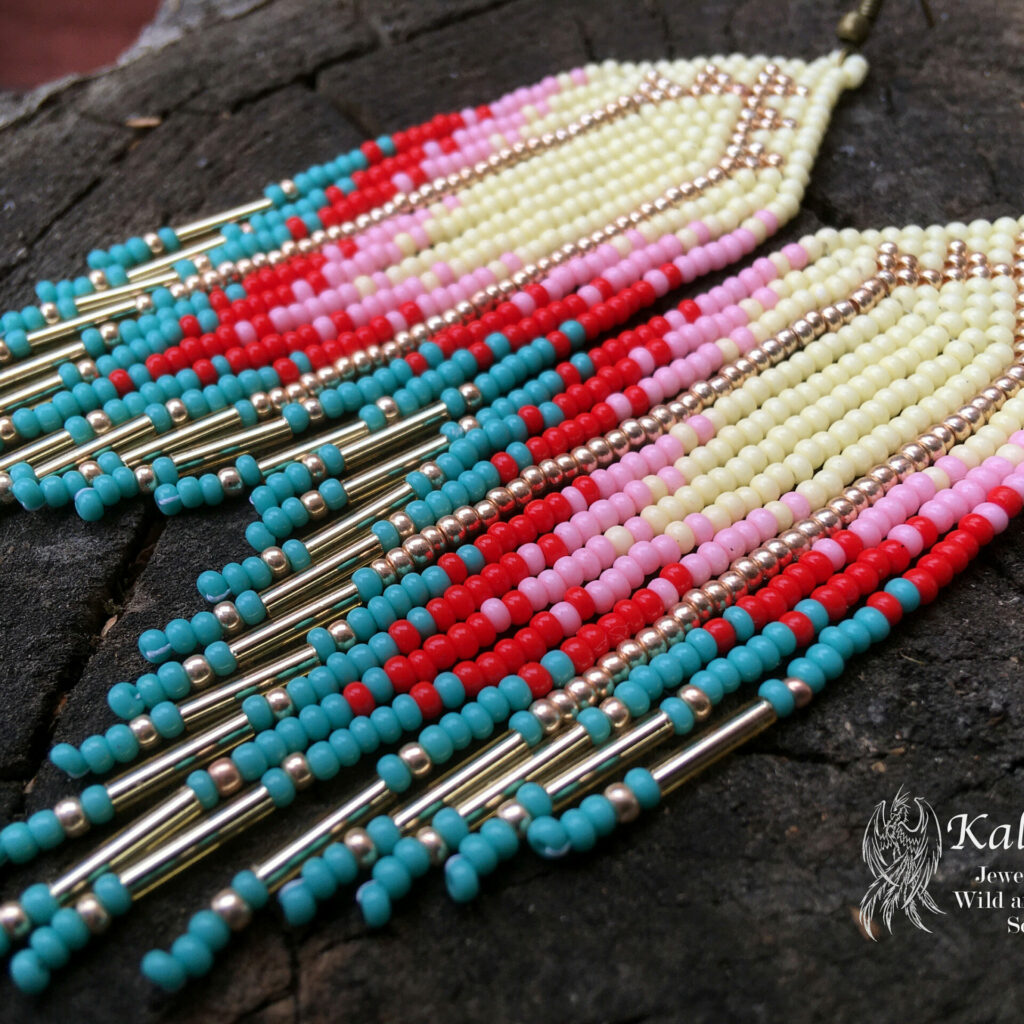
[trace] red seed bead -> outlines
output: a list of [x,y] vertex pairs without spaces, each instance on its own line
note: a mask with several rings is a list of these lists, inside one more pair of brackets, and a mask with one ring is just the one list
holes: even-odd
[[660,573],[660,577],[668,581],[676,590],[680,596],[693,588],[693,578],[689,571],[682,565],[678,563],[673,563],[662,569]]
[[610,650],[613,642],[607,631],[601,626],[600,622],[593,624],[586,624],[580,628],[577,635],[588,646],[595,656],[599,657]]
[[548,650],[555,648],[563,638],[563,631],[561,625],[552,613],[546,611],[542,611],[535,614],[530,621],[530,627],[540,635]]
[[862,596],[858,584],[842,573],[836,575],[827,586],[833,587],[842,597],[846,604],[847,608],[851,607],[859,601]]
[[385,671],[395,688],[399,692],[408,692],[417,681],[417,677],[410,665],[407,658],[400,656],[396,656],[387,660],[383,666]]
[[884,577],[889,575],[893,572],[893,568],[884,550],[879,547],[866,549],[857,559],[857,564],[866,565],[870,566],[879,576]]
[[526,562],[517,552],[514,551],[502,556],[499,563],[509,577],[510,581],[510,586],[516,586],[524,579],[530,575],[529,568]]
[[787,568],[786,572],[782,575],[774,578],[766,589],[765,593],[773,592],[781,597],[787,608],[792,608],[804,595],[802,590],[796,581],[790,576]]
[[110,383],[112,383],[120,396],[122,396],[134,390],[135,386],[129,374],[123,369],[116,369],[109,374]]
[[435,598],[427,601],[426,610],[431,616],[438,629],[444,631],[448,629],[460,619],[452,605],[446,600],[442,598]]
[[825,608],[828,613],[828,621],[832,623],[838,623],[845,614],[849,605],[843,592],[833,584],[826,584],[822,587],[816,587],[811,592],[811,597]]
[[494,648],[494,655],[502,661],[505,670],[503,675],[515,673],[527,659],[526,654],[514,639],[505,639],[499,641]]
[[861,596],[865,596],[873,592],[878,588],[880,580],[879,574],[869,565],[859,561],[847,568],[843,575],[858,586]]
[[440,696],[434,686],[426,682],[419,682],[412,687],[409,693],[416,702],[425,720],[432,720],[438,718],[443,713],[443,703]]
[[717,647],[719,656],[724,656],[735,646],[737,638],[735,630],[729,622],[721,618],[714,618],[707,622],[703,627],[712,637]]
[[1004,510],[1012,518],[1019,514],[1024,506],[1024,500],[1016,491],[1009,487],[1001,485],[992,489],[987,496],[987,501],[994,503]]
[[532,627],[528,626],[517,631],[513,638],[513,642],[519,646],[527,659],[536,660],[544,656],[549,648],[540,632]]
[[761,614],[765,622],[776,621],[792,607],[783,594],[770,588],[765,588],[754,598],[759,602],[761,609]]
[[406,619],[399,619],[388,628],[388,633],[398,648],[401,654],[406,655],[417,649],[421,639],[419,633],[413,625]]
[[527,684],[533,697],[538,698],[542,697],[549,693],[553,686],[553,681],[549,672],[540,664],[534,660],[520,667],[518,674]]
[[[455,585],[446,589],[444,593],[444,599],[450,606],[457,621],[465,621],[469,615],[479,609],[470,590],[462,585]],[[426,608],[430,611],[430,601]]]
[[815,581],[818,585],[824,584],[834,572],[830,559],[821,552],[811,550],[800,556],[799,565],[809,568],[814,573]]
[[519,626],[528,622],[533,612],[532,606],[527,598],[520,591],[512,591],[505,594],[501,599],[510,613],[513,625]]
[[737,601],[737,606],[744,610],[751,616],[756,631],[760,632],[768,622],[766,612],[761,602],[760,603],[754,595],[745,595]]
[[466,581],[464,585],[470,592],[477,608],[481,607],[484,601],[490,598],[497,596],[489,585],[480,576],[470,576]]
[[813,624],[805,614],[794,611],[788,611],[778,620],[791,629],[797,639],[798,646],[806,647],[813,643],[815,636],[815,632]]
[[873,593],[867,600],[867,606],[880,611],[886,618],[890,625],[896,625],[902,619],[903,611],[900,601],[891,594],[884,591]]
[[459,584],[463,583],[467,576],[468,572],[464,562],[456,554],[449,552],[440,556],[437,563],[440,567],[454,584]]
[[463,685],[468,698],[473,699],[486,684],[484,674],[474,661],[466,661],[458,664],[452,670]]
[[968,513],[959,520],[959,528],[969,533],[980,545],[984,546],[991,542],[995,535],[994,529],[990,522],[982,515],[975,513]]
[[632,599],[640,611],[646,625],[651,625],[665,613],[664,602],[652,591],[645,587],[635,592]]
[[438,671],[444,671],[456,663],[457,657],[454,645],[445,634],[437,634],[424,640],[423,648],[424,652],[430,659]]
[[904,573],[904,578],[913,584],[917,589],[921,597],[922,605],[930,604],[937,597],[939,589],[937,582],[931,573],[921,568],[914,568]]
[[595,615],[596,608],[593,600],[583,587],[568,587],[563,599],[573,606],[583,621],[587,621]]
[[476,662],[485,680],[487,685],[496,685],[508,672],[504,660],[494,652],[485,652],[478,657]]
[[961,528],[957,528],[946,536],[946,542],[958,545],[967,553],[968,559],[972,559],[977,556],[980,549],[980,545],[974,536]]
[[409,662],[413,669],[419,679],[433,678],[435,667],[432,661],[422,648],[410,653],[408,657]]
[[933,576],[940,587],[947,586],[953,578],[954,574],[953,566],[948,559],[934,552],[922,557],[918,562],[918,567],[927,571]]
[[502,566],[499,561],[486,566],[480,572],[481,577],[494,592],[496,594],[506,593],[511,587],[511,581],[507,572]]
[[342,694],[348,703],[354,715],[359,716],[369,715],[377,706],[370,689],[360,682],[352,682],[344,687]]
[[463,660],[475,656],[480,648],[474,631],[467,623],[457,623],[448,630],[448,637],[454,648],[457,660]]
[[575,674],[580,674],[593,664],[593,658],[590,648],[579,637],[566,639],[561,646],[561,650],[571,659]]
[[955,575],[961,572],[968,566],[970,559],[966,550],[955,542],[950,543],[947,539],[934,547],[932,553],[946,559],[950,563]]
[[923,516],[917,515],[907,519],[907,524],[917,530],[921,534],[925,547],[929,548],[934,545],[938,538],[938,530],[933,521]]
[[810,594],[817,582],[816,575],[809,566],[804,565],[803,557],[800,562],[792,564],[784,572],[782,579],[788,579],[800,588],[801,597],[805,597]]
[[909,566],[911,559],[910,554],[904,545],[894,540],[885,540],[877,548],[889,559],[890,573],[897,575],[903,573]]

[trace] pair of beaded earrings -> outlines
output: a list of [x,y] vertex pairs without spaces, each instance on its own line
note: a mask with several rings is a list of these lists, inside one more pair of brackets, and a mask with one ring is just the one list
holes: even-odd
[[[1024,219],[878,231],[825,230],[759,258],[705,292],[670,305],[670,293],[753,252],[796,213],[834,103],[866,73],[862,58],[841,53],[810,62],[742,58],[586,67],[372,142],[274,186],[242,208],[91,252],[87,276],[37,286],[38,303],[0,316],[0,500],[29,510],[70,504],[86,520],[142,493],[168,515],[248,493],[257,515],[244,532],[254,555],[201,573],[196,586],[213,608],[142,633],[138,646],[153,670],[109,689],[116,725],[50,756],[70,776],[102,779],[0,831],[0,859],[19,864],[116,820],[123,826],[62,874],[0,906],[0,944],[19,988],[40,992],[77,951],[164,882],[315,786],[339,795],[321,820],[233,878],[169,945],[142,958],[143,973],[169,990],[209,971],[215,954],[275,895],[292,925],[351,887],[365,921],[379,928],[418,879],[441,867],[450,897],[465,902],[523,844],[544,858],[585,851],[719,758],[809,702],[858,655],[948,584],[1024,506]],[[842,23],[845,41],[860,42],[877,10],[870,2]],[[371,781],[352,787],[344,777],[373,756]]]

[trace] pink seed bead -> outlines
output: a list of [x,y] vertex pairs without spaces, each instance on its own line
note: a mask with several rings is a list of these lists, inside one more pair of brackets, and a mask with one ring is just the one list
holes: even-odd
[[934,484],[930,477],[923,473],[918,472],[913,474],[906,480],[904,485],[911,489],[920,504],[934,496],[936,489]]
[[666,466],[657,472],[658,477],[664,481],[670,492],[675,492],[686,484],[686,481],[682,474],[673,466]]
[[700,442],[703,446],[715,435],[715,428],[711,420],[701,414],[697,414],[689,418],[688,425],[692,427],[697,434]]
[[608,499],[600,499],[591,506],[591,512],[598,522],[602,531],[606,530],[615,525],[618,525],[618,519],[614,507]]
[[603,571],[598,582],[604,584],[611,590],[615,601],[628,599],[632,591],[629,581],[625,574],[613,567]]
[[714,575],[720,575],[728,568],[730,560],[727,550],[720,544],[715,541],[710,541],[698,546],[698,554],[706,559]]
[[617,492],[608,499],[616,512],[618,522],[622,523],[635,514],[636,510],[634,503],[624,492]]
[[602,570],[603,566],[598,556],[591,551],[584,547],[574,552],[571,557],[578,563],[582,570],[584,578],[588,580],[596,578]]
[[754,549],[761,541],[760,531],[751,523],[744,519],[736,523],[734,527],[741,537],[743,544],[743,552],[746,553]]
[[726,527],[716,535],[715,540],[727,553],[730,560],[738,557],[745,552],[745,546],[739,532],[732,527]]
[[585,541],[601,532],[601,528],[595,516],[589,510],[577,513],[571,517],[570,522],[577,530],[585,543]]
[[579,614],[572,605],[563,601],[554,604],[550,610],[562,629],[565,636],[572,636],[582,627],[582,620]]
[[570,522],[568,523],[560,523],[555,526],[553,533],[562,541],[570,551],[582,545],[584,538],[580,531]]
[[536,575],[546,567],[546,561],[542,551],[537,544],[531,542],[523,545],[518,549],[518,553],[524,560],[531,575]]
[[953,456],[945,455],[938,458],[935,463],[935,467],[946,473],[951,482],[956,482],[963,478],[966,474],[967,468],[962,461]]
[[849,529],[859,537],[866,547],[875,547],[881,542],[883,534],[876,527],[859,518],[850,525]]
[[655,593],[661,600],[666,611],[674,605],[678,600],[678,595],[674,587],[665,579],[658,577],[648,585],[648,589]]
[[577,586],[581,585],[584,579],[584,572],[582,566],[575,560],[568,556],[561,556],[554,564],[553,569],[561,578],[567,587]]
[[845,556],[842,547],[835,541],[830,538],[824,538],[814,543],[812,549],[825,555],[830,561],[834,571],[838,571],[842,569],[845,563]]
[[908,551],[912,558],[916,558],[923,550],[924,542],[919,532],[912,527],[905,524],[901,524],[894,527],[889,534],[889,538],[902,544]]
[[760,543],[776,535],[778,528],[778,524],[774,516],[764,508],[759,508],[751,511],[746,518],[758,531]]
[[990,502],[983,502],[974,509],[975,513],[980,515],[987,519],[997,534],[1001,533],[1006,530],[1009,523],[1009,516],[1000,506]]
[[698,544],[706,543],[712,539],[714,535],[714,527],[710,520],[701,513],[691,513],[685,517],[684,522],[693,532]]
[[587,509],[587,503],[581,491],[572,485],[563,489],[562,495],[568,502],[574,514]]
[[542,584],[534,577],[527,577],[520,582],[517,588],[529,601],[534,612],[540,611],[547,607],[548,602],[546,590]]
[[681,560],[681,564],[687,569],[693,581],[694,586],[701,586],[710,579],[712,572],[711,568],[706,558],[700,554],[692,553],[684,556]]
[[966,478],[953,485],[952,492],[961,496],[971,505],[975,505],[985,500],[987,492],[985,488],[975,480]]
[[587,593],[593,601],[598,614],[603,614],[611,610],[616,600],[614,593],[609,585],[601,580],[593,580],[584,586]]
[[638,516],[634,516],[629,519],[623,524],[626,530],[631,534],[635,541],[645,540],[650,541],[654,535],[653,529],[649,523],[644,519]]
[[630,555],[642,571],[643,576],[652,575],[660,566],[660,561],[657,550],[651,542],[641,541],[633,545],[630,551]]
[[489,620],[497,632],[501,633],[508,629],[511,624],[511,615],[503,602],[496,598],[487,598],[482,604],[480,610]]
[[612,565],[617,555],[614,545],[607,538],[602,535],[598,535],[589,539],[586,544],[586,548],[594,554],[600,561],[603,570]]
[[565,583],[557,572],[547,569],[540,573],[537,579],[544,589],[546,597],[546,605],[552,604],[563,598],[567,588]]
[[632,512],[637,513],[653,503],[654,499],[649,487],[640,480],[632,480],[625,485],[622,492],[632,503],[634,507]]
[[647,574],[638,561],[632,554],[617,558],[611,570],[621,573],[627,580],[629,591],[626,596],[634,590],[641,587]]
[[651,543],[658,555],[659,564],[663,567],[678,561],[682,553],[676,541],[663,533],[651,539]]
[[669,460],[662,451],[653,444],[649,444],[642,449],[640,453],[644,459],[647,469],[651,473],[655,473],[668,464]]

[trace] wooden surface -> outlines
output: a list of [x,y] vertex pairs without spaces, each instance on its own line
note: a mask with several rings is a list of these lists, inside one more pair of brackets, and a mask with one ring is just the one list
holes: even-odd
[[[1022,869],[1024,853],[946,853],[931,890],[946,912],[929,936],[899,920],[895,935],[871,944],[857,930],[854,911],[870,879],[860,860],[860,836],[873,805],[903,785],[932,802],[943,820],[958,812],[1014,821],[1024,806],[1020,776],[1024,715],[1019,659],[1024,548],[1019,530],[991,547],[948,593],[850,671],[806,715],[789,721],[589,855],[551,866],[525,853],[488,880],[482,897],[466,909],[452,905],[435,877],[399,906],[392,926],[371,936],[346,897],[338,897],[314,925],[295,931],[266,911],[206,978],[172,999],[156,993],[136,972],[141,953],[176,936],[189,915],[235,871],[327,806],[311,799],[153,895],[60,973],[46,996],[31,1001],[0,981],[0,1019],[12,1021],[494,1021],[776,1021],[1019,1020],[1019,937],[1007,935],[1003,915],[956,911],[951,894],[980,863]],[[729,3],[440,0],[317,4],[302,0],[184,2],[163,14],[132,61],[108,73],[29,97],[0,97],[0,306],[28,302],[33,281],[76,273],[91,246],[250,198],[266,183],[441,109],[456,109],[587,60],[745,52],[813,55],[829,47],[841,5],[831,0]],[[49,746],[110,725],[103,695],[110,684],[144,670],[134,644],[140,630],[198,610],[197,573],[245,554],[242,529],[253,513],[245,502],[168,521],[138,501],[96,526],[66,514],[0,513],[0,819],[48,806],[71,787],[44,760]],[[804,211],[773,246],[825,224],[862,227],[1020,214],[1023,194],[1024,7],[995,0],[930,0],[931,25],[917,2],[892,0],[867,51],[874,68],[861,90],[843,99],[814,171]],[[5,898],[83,851],[73,845],[0,882]],[[160,119],[147,131],[128,126],[138,116]]]

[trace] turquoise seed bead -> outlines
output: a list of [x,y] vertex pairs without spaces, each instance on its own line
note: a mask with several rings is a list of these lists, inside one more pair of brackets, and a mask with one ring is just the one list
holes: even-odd
[[209,971],[213,964],[213,954],[210,948],[196,936],[187,933],[176,938],[171,947],[171,955],[182,967],[189,977],[201,977]]
[[366,830],[380,854],[390,854],[397,842],[401,837],[401,832],[390,817],[386,815],[379,815],[370,821],[366,826]]
[[437,812],[432,821],[432,825],[441,836],[450,849],[455,849],[464,836],[468,834],[468,827],[460,814],[452,808],[445,808]]
[[769,679],[761,684],[758,690],[758,696],[770,702],[777,716],[781,718],[790,716],[795,709],[795,701],[793,695],[780,679]]
[[118,876],[112,873],[106,873],[97,878],[93,884],[93,893],[107,911],[114,916],[119,916],[127,912],[131,905],[132,900],[129,892]]
[[516,795],[517,800],[533,818],[552,814],[551,799],[543,788],[535,783],[527,782],[520,787]]
[[602,794],[591,794],[584,798],[580,805],[580,809],[587,817],[598,835],[603,837],[611,833],[615,828],[618,822],[615,809],[609,800]]
[[792,660],[789,664],[787,674],[802,680],[808,684],[814,693],[820,692],[825,685],[826,677],[823,671],[811,660],[805,657]]
[[77,748],[67,743],[59,743],[52,748],[49,754],[49,758],[54,765],[73,778],[84,776],[89,770],[88,764]]
[[683,735],[691,731],[695,724],[695,719],[691,709],[684,701],[676,697],[668,697],[660,705],[661,709],[671,720],[676,735]]
[[213,911],[208,909],[199,911],[193,915],[189,922],[188,933],[194,936],[212,950],[217,951],[223,948],[227,943],[230,937],[230,929],[222,917]]
[[587,707],[580,711],[577,717],[578,722],[586,728],[592,742],[597,746],[604,742],[610,734],[612,726],[607,714],[596,707]]
[[56,815],[52,810],[44,809],[33,814],[28,818],[26,823],[40,849],[45,850],[52,849],[59,845],[65,837],[64,829]]
[[261,783],[267,790],[276,807],[286,807],[294,800],[296,793],[294,784],[289,776],[281,768],[271,768],[261,777]]
[[401,862],[413,878],[419,877],[426,874],[430,867],[430,855],[425,846],[418,840],[410,836],[406,836],[399,840],[394,847],[393,856]]
[[627,772],[624,778],[625,784],[631,789],[642,807],[649,810],[657,806],[661,799],[661,790],[653,776],[647,768],[637,767]]
[[563,856],[569,852],[571,848],[568,832],[561,822],[547,814],[536,818],[529,824],[526,835],[527,841],[532,849],[541,856],[550,859]]
[[337,891],[338,884],[333,874],[320,857],[311,857],[302,867],[301,874],[311,893],[317,901],[323,901],[330,898]]
[[598,837],[595,829],[586,814],[577,808],[571,808],[562,815],[561,823],[566,832],[572,849],[577,852],[587,852],[595,846]]
[[259,909],[266,905],[269,895],[266,885],[251,870],[243,870],[235,875],[230,885],[238,895],[253,909]]
[[358,876],[359,867],[353,854],[343,843],[332,843],[322,853],[322,859],[338,881],[338,885],[348,885]]
[[170,954],[162,950],[151,950],[144,955],[141,964],[141,971],[146,978],[166,991],[171,992],[180,990],[185,984],[187,980],[187,974],[182,964]]
[[446,888],[450,896],[456,903],[468,903],[479,894],[480,888],[479,877],[471,861],[457,853],[446,861],[444,871]]
[[527,711],[516,711],[509,720],[509,728],[519,733],[525,742],[532,747],[537,745],[543,737],[544,733],[543,728],[535,715]]
[[80,800],[85,814],[91,824],[105,824],[114,817],[114,806],[104,786],[97,784],[88,787],[81,793]]
[[50,972],[37,952],[32,949],[23,949],[14,954],[10,962],[10,973],[13,981],[20,990],[29,994],[37,994],[43,991],[48,986],[50,979]]
[[476,833],[470,833],[459,844],[459,854],[469,860],[479,875],[487,875],[494,871],[498,863],[498,858],[497,854],[489,842],[482,836]]
[[85,946],[91,937],[91,932],[79,913],[70,907],[66,907],[58,910],[53,916],[51,926],[60,936],[69,949],[76,950]]
[[513,856],[519,847],[519,840],[514,828],[501,818],[492,818],[485,822],[480,829],[480,834],[490,845],[500,859],[505,860]]
[[51,926],[44,926],[35,930],[29,937],[29,944],[48,968],[57,969],[65,965],[69,958],[71,952],[58,933]]
[[41,925],[49,923],[60,906],[53,896],[48,885],[44,883],[37,883],[30,886],[25,890],[20,899],[21,907],[35,925]]
[[835,649],[825,644],[818,643],[811,646],[804,655],[819,667],[829,681],[836,678],[841,674],[846,662]]
[[391,900],[385,887],[379,881],[371,880],[359,887],[356,894],[356,899],[367,925],[372,928],[380,928],[387,924],[391,915]]
[[402,760],[395,754],[387,754],[378,760],[377,765],[378,774],[392,792],[401,793],[408,789],[412,782],[412,774]]
[[204,809],[210,809],[216,806],[220,798],[217,788],[209,773],[204,770],[197,770],[192,772],[187,776],[186,785],[193,790]]
[[386,891],[391,900],[400,899],[408,893],[412,885],[412,876],[400,859],[390,855],[377,860],[372,869],[372,876]]

